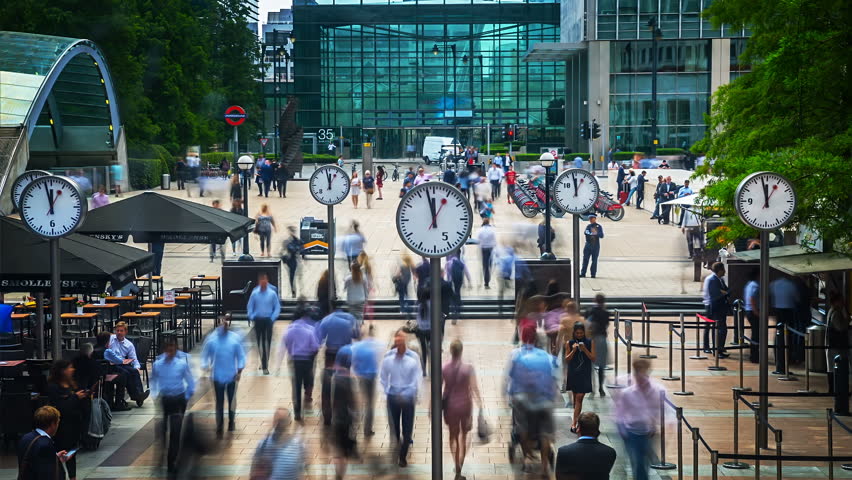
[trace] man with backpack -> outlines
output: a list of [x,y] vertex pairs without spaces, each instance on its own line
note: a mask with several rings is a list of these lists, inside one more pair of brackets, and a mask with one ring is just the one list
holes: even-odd
[[461,312],[461,290],[465,280],[470,281],[470,275],[465,263],[461,258],[460,252],[459,251],[448,256],[446,268],[446,280],[451,282],[453,296],[451,306],[453,316],[453,324],[456,324],[458,318]]
[[281,260],[288,268],[291,293],[294,298],[296,297],[296,292],[295,277],[298,266],[298,258],[302,251],[302,242],[296,234],[296,228],[293,226],[288,226],[287,229],[289,234],[288,238],[284,242]]

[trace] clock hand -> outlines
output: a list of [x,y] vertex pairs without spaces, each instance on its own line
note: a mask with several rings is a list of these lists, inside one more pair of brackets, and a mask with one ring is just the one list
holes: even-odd
[[768,190],[768,186],[762,178],[761,177],[762,189],[763,187],[764,198],[765,202],[763,208],[768,208],[769,204],[768,205],[769,195]]
[[47,214],[50,215],[54,214],[53,207],[54,201],[53,196],[53,192],[45,183],[45,189],[49,204],[49,209]]
[[330,172],[328,173],[327,173],[328,189],[330,190],[332,187],[332,176]]
[[432,217],[432,221],[429,228],[436,228],[436,215],[435,204],[428,190],[426,190],[427,201],[429,205],[430,213]]
[[[434,228],[432,227],[437,228],[437,217],[440,213],[440,212],[447,203],[447,199],[443,198],[442,200],[441,198],[441,205],[438,209],[434,216],[433,224],[431,225],[430,225],[429,229]],[[432,201],[433,209],[434,207],[434,198]]]
[[773,186],[772,187],[772,192],[770,192],[767,198],[766,203],[766,207],[768,207],[768,201],[774,193],[778,189],[778,185],[777,184]]
[[577,179],[575,175],[572,176],[574,187],[574,196],[577,197],[578,195],[578,183]]

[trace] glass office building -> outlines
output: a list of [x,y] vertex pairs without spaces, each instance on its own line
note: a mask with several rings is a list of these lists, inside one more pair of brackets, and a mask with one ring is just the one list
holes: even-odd
[[321,144],[342,136],[353,149],[350,154],[357,157],[360,143],[371,142],[377,158],[403,158],[407,145],[415,145],[419,155],[423,137],[433,135],[459,138],[465,144],[481,145],[487,140],[486,127],[491,124],[495,143],[504,124],[519,124],[530,146],[563,141],[564,129],[565,62],[524,63],[521,59],[533,43],[559,41],[559,4],[551,2],[458,0],[385,2],[339,0],[335,2],[297,3],[293,6],[295,46],[295,93],[301,103],[297,120],[309,137],[314,134]]

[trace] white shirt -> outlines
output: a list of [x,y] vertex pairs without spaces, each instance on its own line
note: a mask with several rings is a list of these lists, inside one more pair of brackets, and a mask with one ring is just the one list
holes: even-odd
[[48,438],[52,438],[48,433],[43,430],[39,428],[37,428],[35,429],[36,433],[37,433]]
[[696,227],[700,226],[700,222],[696,214],[690,210],[684,208],[683,213],[682,227],[687,228],[692,227]]
[[504,171],[500,168],[492,167],[487,172],[488,180],[493,181],[499,181],[505,176]]
[[193,156],[189,156],[187,157],[186,158],[186,162],[188,166],[192,168],[200,166],[200,161],[199,157]]
[[638,176],[634,175],[635,176],[630,176],[628,179],[628,184],[631,189],[637,187],[638,181]]
[[490,200],[492,192],[491,184],[487,182],[480,182],[475,185],[474,190],[475,188],[476,197],[479,201],[483,201]]
[[497,243],[496,235],[494,229],[491,225],[484,225],[479,231],[477,235],[477,240],[479,243],[480,248],[492,248],[496,247]]
[[400,356],[395,353],[391,355],[386,355],[382,362],[381,367],[380,379],[384,390],[387,395],[399,395],[413,399],[417,397],[421,375],[421,370],[419,356],[409,354],[407,349],[406,353]]

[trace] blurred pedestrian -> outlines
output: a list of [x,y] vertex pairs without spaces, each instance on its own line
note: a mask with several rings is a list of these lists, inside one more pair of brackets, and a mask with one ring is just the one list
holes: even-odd
[[491,201],[496,200],[500,195],[500,189],[502,180],[505,174],[501,166],[496,164],[497,163],[492,163],[490,168],[488,169],[487,174],[488,179],[491,185]]
[[567,390],[572,392],[574,411],[571,432],[576,433],[577,421],[581,412],[585,395],[592,392],[592,366],[595,361],[595,347],[591,340],[586,337],[585,325],[581,322],[577,322],[574,326],[571,340],[567,341],[565,359],[568,365],[567,380]]
[[417,329],[416,334],[421,347],[421,353],[420,357],[423,377],[427,377],[427,367],[428,361],[427,357],[431,358],[430,346],[431,344],[431,329],[433,329],[431,311],[430,292],[427,281],[417,288],[417,298],[418,302],[416,316]]
[[372,208],[372,197],[375,192],[375,178],[368,169],[364,173],[364,177],[362,181],[364,189],[366,200],[367,208],[370,209]]
[[120,164],[117,163],[110,166],[110,171],[113,183],[116,198],[121,197],[121,191],[124,175],[124,167]]
[[[537,243],[540,253],[540,254],[544,254],[548,244],[547,238],[546,227],[546,222],[541,222],[538,227],[538,232]],[[556,236],[554,228],[551,225],[549,234],[551,243],[556,239]]]
[[347,259],[347,263],[350,264],[356,261],[358,257],[364,250],[364,245],[366,242],[365,236],[360,231],[360,226],[358,221],[353,220],[350,227],[350,232],[344,236],[342,243],[343,251]]
[[263,154],[261,154],[257,160],[256,160],[253,173],[254,173],[254,178],[258,188],[259,193],[258,195],[259,197],[263,196],[263,182],[261,174],[261,171],[266,162]]
[[185,185],[187,178],[188,167],[185,158],[179,158],[176,163],[175,168],[175,172],[177,179],[177,189],[181,190],[185,189]]
[[332,376],[337,353],[341,348],[352,343],[353,339],[358,337],[359,333],[356,327],[356,320],[352,315],[339,308],[322,319],[316,330],[318,343],[325,344],[324,368],[322,379],[321,407],[325,426],[331,426],[332,418]]
[[263,203],[260,210],[256,215],[255,220],[255,231],[258,236],[260,241],[261,257],[266,256],[271,256],[271,239],[273,231],[277,233],[277,227],[274,218],[271,214],[268,204]]
[[589,215],[589,224],[584,231],[585,240],[585,244],[583,252],[583,260],[580,275],[580,277],[585,277],[590,259],[591,261],[591,278],[596,278],[598,257],[600,253],[600,240],[604,238],[603,226],[597,223],[597,215],[593,213]]
[[461,191],[465,198],[469,201],[470,199],[470,188],[469,177],[464,170],[460,170],[457,181],[458,181],[458,185]]
[[357,261],[350,264],[350,273],[344,278],[344,289],[346,293],[348,310],[354,316],[356,321],[355,328],[360,329],[364,319],[364,311],[365,305],[368,299],[369,285],[363,273],[361,266]]
[[278,192],[280,198],[286,198],[287,184],[290,177],[290,173],[287,164],[282,161],[279,162],[275,171],[275,179]]
[[414,264],[411,256],[406,253],[402,255],[396,274],[392,277],[392,281],[399,300],[400,312],[408,314],[407,298],[414,268]]
[[332,382],[332,442],[335,447],[334,458],[336,475],[335,480],[341,480],[345,476],[347,463],[349,459],[357,457],[357,445],[354,433],[354,425],[357,409],[353,381],[350,371],[352,354],[351,346],[347,345],[339,350],[336,357]]
[[302,421],[302,387],[304,387],[304,397],[305,403],[311,403],[314,380],[314,365],[319,346],[313,320],[310,316],[310,310],[305,298],[299,298],[293,317],[294,321],[288,328],[282,339],[279,359],[283,359],[285,350],[290,357],[291,363],[291,373],[293,380],[292,393],[295,421]]
[[849,362],[850,354],[849,350],[850,342],[849,336],[850,328],[850,320],[846,302],[841,294],[836,291],[831,291],[828,296],[829,304],[829,310],[826,320],[826,336],[828,375],[827,379],[828,383],[828,390],[831,394],[835,392],[834,380],[834,373],[835,357],[839,356],[842,362]]
[[284,408],[278,408],[274,414],[272,432],[261,441],[254,453],[249,480],[297,480],[303,477],[305,467],[305,449],[300,436],[288,433],[290,423],[290,413]]
[[496,232],[493,227],[489,218],[484,218],[481,227],[477,235],[477,240],[480,249],[482,265],[484,288],[490,289],[491,272],[494,248],[497,246],[497,241]]
[[483,406],[473,366],[468,363],[462,363],[462,356],[463,346],[461,341],[457,339],[450,343],[451,360],[443,365],[442,372],[443,387],[442,404],[443,416],[449,431],[449,443],[455,465],[455,480],[465,479],[461,474],[468,446],[467,434],[471,431],[473,424],[473,404],[474,398],[481,411]]
[[567,345],[568,341],[573,338],[573,328],[576,323],[582,321],[576,303],[571,299],[566,299],[563,303],[562,307],[563,313],[560,319],[559,329],[556,340],[557,350],[553,355],[557,355],[561,352],[565,352],[560,357],[565,374],[562,384],[561,392],[568,391],[568,363],[565,356],[568,352]]
[[589,332],[593,345],[595,353],[595,358],[594,365],[597,370],[597,375],[599,388],[598,391],[601,396],[605,396],[604,384],[605,372],[608,361],[608,329],[610,322],[610,314],[606,307],[606,300],[605,295],[600,293],[595,296],[595,304],[586,314]]
[[91,207],[92,210],[105,206],[109,204],[109,198],[107,194],[106,188],[104,185],[100,185],[97,192],[92,196]]
[[350,181],[350,192],[351,198],[354,208],[358,209],[359,196],[361,192],[361,186],[362,184],[357,172],[353,172]]
[[369,325],[363,338],[352,345],[352,373],[358,378],[359,390],[363,399],[363,409],[364,413],[363,426],[364,437],[369,437],[374,435],[373,427],[376,381],[379,369],[378,361],[381,354],[382,344],[376,339],[373,325]]
[[368,298],[370,293],[372,293],[374,284],[374,280],[372,264],[370,258],[366,252],[362,250],[359,254],[356,259],[356,263],[361,267],[362,273],[367,284],[368,290]]
[[376,187],[378,191],[378,195],[377,200],[383,200],[382,191],[383,183],[387,176],[387,173],[382,165],[377,167],[376,182]]
[[330,285],[329,273],[328,268],[322,272],[317,284],[316,293],[317,297],[318,311],[319,318],[323,318],[333,310],[333,305],[334,299],[330,298],[330,293],[329,289]]
[[181,429],[188,402],[195,390],[195,382],[189,362],[189,356],[178,351],[176,337],[168,336],[164,344],[164,351],[153,364],[151,377],[152,389],[152,396],[159,399],[163,415],[163,419],[160,428],[160,440],[163,446],[167,446],[167,471],[174,474],[177,470],[177,461],[180,448]]
[[627,199],[625,203],[626,206],[630,206],[630,202],[634,194],[636,194],[638,190],[638,177],[634,171],[630,169],[629,176],[625,180],[627,183],[628,194]]
[[283,245],[281,256],[282,263],[286,265],[288,269],[288,276],[290,284],[292,297],[296,297],[296,276],[299,258],[302,253],[302,249],[303,245],[301,240],[297,235],[296,227],[291,225],[287,227],[288,236]]
[[446,270],[446,280],[452,284],[453,298],[451,304],[451,309],[453,317],[453,324],[456,324],[461,312],[461,303],[462,299],[461,292],[465,280],[470,281],[470,273],[465,263],[461,257],[461,251],[457,251],[451,254],[447,257]]
[[420,383],[419,372],[420,362],[416,353],[408,354],[406,343],[406,333],[400,329],[394,335],[394,348],[386,354],[382,362],[380,373],[381,382],[386,395],[389,421],[392,441],[398,452],[398,466],[407,467],[407,456],[412,437],[414,422],[415,407]]
[[600,432],[600,420],[597,414],[590,412],[583,412],[579,417],[577,423],[577,433],[579,437],[576,442],[560,447],[557,452],[555,466],[556,480],[608,480],[617,456],[616,451],[611,447],[602,443],[598,439]]
[[[48,404],[56,408],[60,413],[62,420],[57,431],[52,439],[55,443],[56,452],[63,451],[70,452],[78,448],[82,434],[88,430],[88,422],[91,410],[91,392],[84,389],[79,389],[74,379],[74,368],[70,361],[63,359],[57,359],[51,366],[47,386],[47,396]],[[70,480],[76,480],[76,455],[71,455],[64,464]]]
[[637,178],[636,191],[636,208],[641,210],[644,199],[644,184],[647,183],[647,173],[644,169]]
[[633,382],[628,387],[618,390],[613,394],[616,410],[615,416],[619,432],[625,444],[631,464],[634,480],[649,480],[649,460],[652,454],[652,448],[651,439],[657,432],[660,422],[660,403],[665,394],[665,389],[650,378],[650,361],[643,359],[635,359],[633,363]]
[[[242,207],[242,198],[232,198],[231,205],[230,213],[241,215],[245,215],[244,209]],[[232,247],[233,255],[237,256],[240,249],[243,241],[248,241],[248,238],[244,237],[242,239],[238,239],[232,240]]]
[[229,408],[229,420],[228,431],[232,433],[235,429],[236,399],[236,388],[242,371],[245,367],[245,351],[242,345],[240,336],[229,329],[229,322],[225,321],[220,324],[216,331],[208,336],[204,344],[201,356],[202,369],[211,371],[210,377],[214,387],[215,399],[216,430],[217,438],[222,438],[223,432],[224,402],[227,394]]
[[242,187],[240,182],[240,178],[238,172],[231,176],[229,187],[230,185],[230,198],[232,202],[236,200],[242,201]]
[[[225,243],[220,244],[212,243],[209,245],[210,253],[210,262],[212,263],[216,255],[217,248],[219,250],[221,261],[224,262],[225,258]],[[219,199],[215,199],[211,202],[211,206],[219,211],[221,208],[221,203]]]
[[247,311],[248,320],[254,323],[258,351],[261,367],[265,375],[269,375],[268,364],[273,326],[280,313],[280,300],[277,288],[270,284],[267,273],[260,273],[258,276],[257,285],[253,290],[248,300]]
[[[748,281],[745,285],[743,295],[743,308],[745,312],[745,316],[749,323],[750,329],[749,356],[751,363],[759,363],[759,329],[760,323],[759,300],[759,269],[755,269],[750,271],[747,277]],[[830,361],[827,365],[831,365]]]

